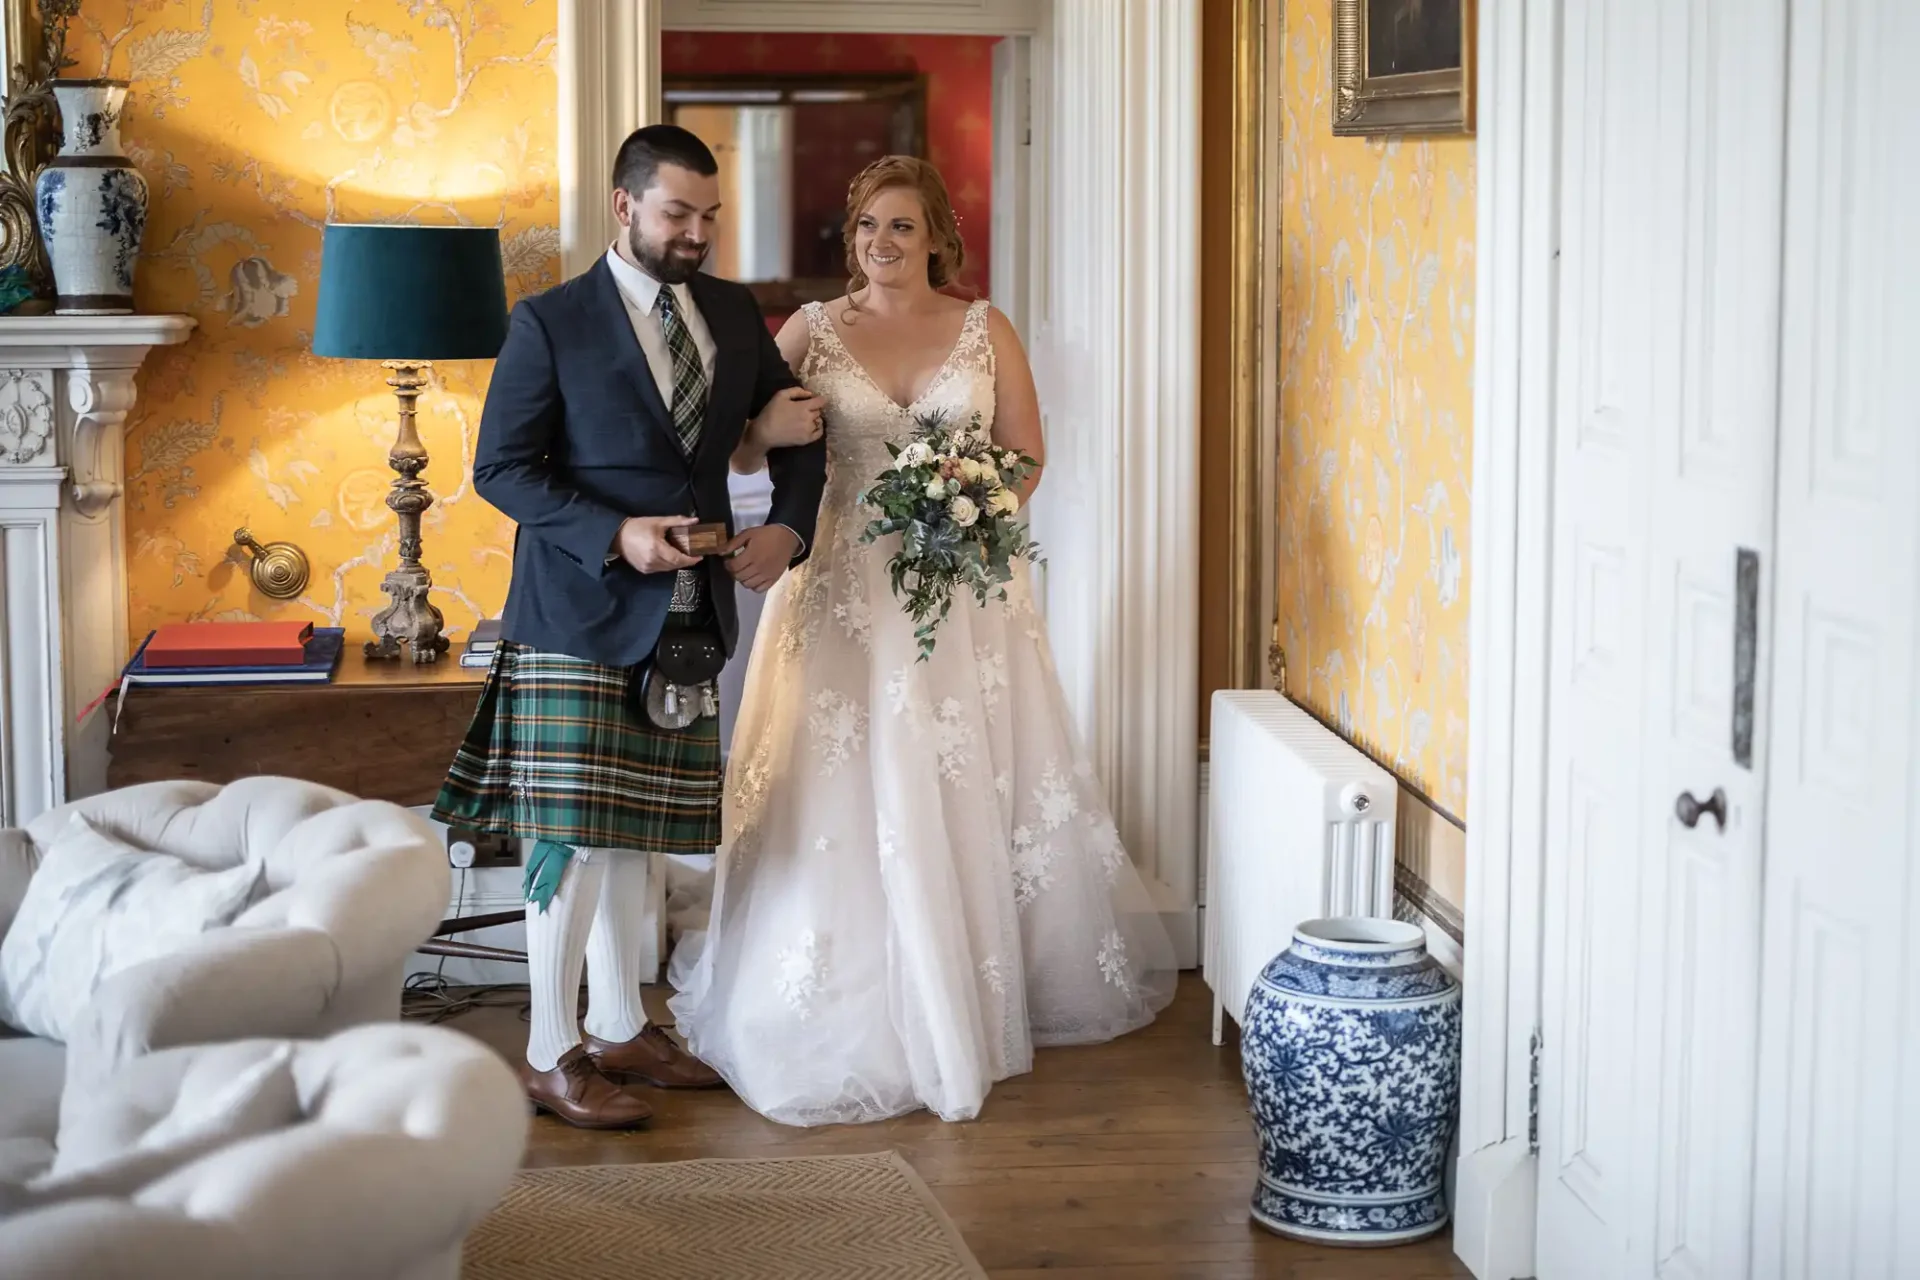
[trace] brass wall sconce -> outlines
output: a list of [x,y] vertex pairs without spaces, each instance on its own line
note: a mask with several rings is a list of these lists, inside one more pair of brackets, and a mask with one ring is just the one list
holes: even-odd
[[310,566],[306,554],[291,542],[279,541],[263,545],[255,540],[247,528],[243,527],[235,531],[234,542],[251,553],[250,574],[254,588],[271,599],[288,600],[296,598],[305,588],[309,580]]

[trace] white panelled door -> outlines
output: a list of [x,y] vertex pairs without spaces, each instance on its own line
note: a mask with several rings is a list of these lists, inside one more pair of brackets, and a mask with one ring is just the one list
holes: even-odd
[[1565,6],[1553,565],[1554,590],[1540,1119],[1538,1274],[1543,1280],[1745,1276],[1747,1267],[1763,843],[1765,691],[1751,660],[1766,649],[1764,599],[1772,556],[1786,0],[1610,0]]
[[1758,1280],[1901,1280],[1920,1275],[1920,920],[1920,450],[1920,400],[1913,368],[1920,334],[1920,181],[1909,153],[1920,121],[1912,80],[1920,55],[1920,4],[1912,0],[1794,0],[1789,108],[1776,625],[1766,876],[1753,1276]]

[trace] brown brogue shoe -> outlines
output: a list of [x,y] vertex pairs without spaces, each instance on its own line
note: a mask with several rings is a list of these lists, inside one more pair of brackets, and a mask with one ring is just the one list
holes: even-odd
[[613,1076],[638,1079],[656,1087],[668,1089],[705,1089],[719,1087],[724,1083],[719,1073],[683,1049],[661,1027],[649,1025],[637,1036],[625,1042],[610,1042],[591,1035],[584,1036],[585,1049],[603,1073]]
[[645,1100],[627,1091],[601,1073],[583,1046],[576,1045],[560,1058],[554,1069],[539,1073],[523,1060],[519,1065],[522,1083],[530,1100],[539,1109],[577,1127],[588,1129],[625,1129],[644,1125],[654,1113]]

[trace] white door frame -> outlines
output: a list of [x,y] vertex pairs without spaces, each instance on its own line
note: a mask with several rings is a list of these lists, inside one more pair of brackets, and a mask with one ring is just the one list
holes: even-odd
[[660,118],[659,5],[656,0],[609,4],[601,0],[560,0],[556,52],[560,236],[563,279],[582,273],[614,240],[619,229],[611,207],[609,180],[613,158],[621,141],[637,127]]
[[1549,684],[1553,465],[1554,348],[1558,307],[1559,43],[1563,0],[1480,0],[1478,17],[1476,353],[1469,658],[1469,744],[1466,913],[1473,935],[1466,959],[1463,1083],[1454,1249],[1480,1280],[1508,1280],[1533,1274],[1535,1195],[1533,1040],[1540,1023],[1547,780],[1544,772]]
[[988,295],[1025,341],[1032,331],[1028,320],[1032,275],[1029,256],[1033,239],[1029,232],[1036,214],[1030,193],[1043,175],[1028,162],[1033,153],[1033,51],[1031,38],[1001,40],[994,48],[992,101],[991,246],[988,279]]
[[1076,572],[1047,576],[1045,607],[1066,695],[1130,851],[1150,880],[1183,966],[1197,964],[1198,798],[1198,400],[1199,0],[630,0],[560,0],[561,257],[567,275],[581,271],[615,235],[604,178],[620,137],[660,113],[660,30],[874,31],[1025,36],[1032,41],[1035,181],[1029,186],[1031,282],[1022,319],[1049,432],[1049,479],[1033,515],[1042,545]]

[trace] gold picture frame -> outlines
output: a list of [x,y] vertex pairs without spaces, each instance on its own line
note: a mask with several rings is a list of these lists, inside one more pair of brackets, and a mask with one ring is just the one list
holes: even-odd
[[1475,24],[1475,0],[1333,0],[1333,133],[1337,136],[1375,136],[1409,134],[1471,135],[1473,131]]
[[20,314],[48,311],[52,307],[53,283],[35,215],[35,184],[42,168],[59,152],[61,122],[50,84],[69,64],[65,51],[67,27],[78,9],[77,0],[0,0],[0,70],[4,75],[3,133],[0,137],[0,271],[24,271],[33,295],[13,309]]

